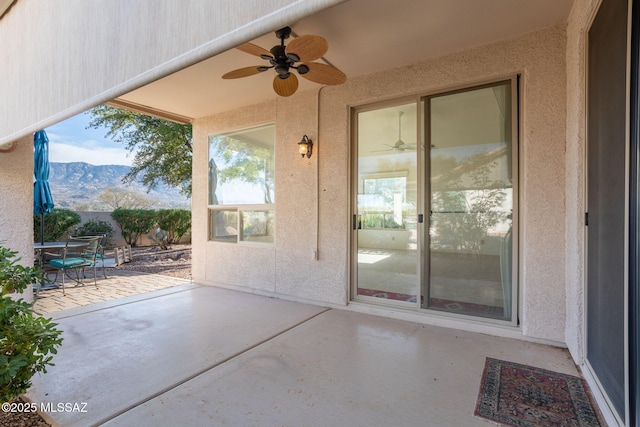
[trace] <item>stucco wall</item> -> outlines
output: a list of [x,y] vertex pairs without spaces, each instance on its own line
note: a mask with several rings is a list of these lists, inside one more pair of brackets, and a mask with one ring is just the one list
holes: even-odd
[[[98,1],[74,0],[34,0],[16,2],[0,20],[0,91],[3,95],[0,101],[0,143],[16,139],[65,119],[171,73],[307,16],[344,0],[246,0],[241,2],[232,0],[120,0]],[[160,33],[170,37],[156,37]]]
[[[18,252],[22,258],[21,264],[28,266],[33,266],[33,221],[32,217],[33,205],[33,136],[28,136],[19,140],[16,149],[9,153],[0,153],[0,197],[0,243]],[[32,291],[30,288],[24,297],[28,301],[32,300]]]
[[[566,34],[564,28],[551,28],[516,38],[396,69],[352,79],[342,86],[300,93],[273,102],[198,120],[194,122],[194,279],[336,304],[346,304],[348,299],[349,217],[349,107],[402,96],[431,93],[476,82],[522,74],[520,234],[521,250],[522,331],[527,337],[564,342],[565,314],[565,203],[565,58]],[[207,242],[207,135],[224,132],[268,122],[276,122],[276,245],[265,249]],[[304,133],[317,142],[312,159],[300,159],[295,144]],[[319,259],[314,261],[311,253],[316,247],[316,236]]]
[[566,268],[567,316],[565,341],[576,363],[581,364],[584,358],[584,336],[583,332],[585,293],[584,283],[585,243],[584,214],[586,210],[585,189],[586,157],[586,47],[587,31],[601,1],[597,0],[575,0],[568,22],[567,33],[567,121],[566,141],[567,146],[566,159],[566,203],[567,207],[566,218],[567,251]]

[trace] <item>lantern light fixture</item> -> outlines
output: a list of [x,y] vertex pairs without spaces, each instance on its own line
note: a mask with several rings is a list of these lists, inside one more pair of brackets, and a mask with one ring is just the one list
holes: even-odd
[[309,139],[307,135],[304,135],[300,142],[298,142],[299,152],[303,158],[305,157],[310,158],[312,154],[312,150],[313,144],[311,139]]

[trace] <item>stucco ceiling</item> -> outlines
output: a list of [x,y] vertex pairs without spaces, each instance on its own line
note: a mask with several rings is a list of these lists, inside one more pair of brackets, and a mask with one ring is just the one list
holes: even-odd
[[[351,0],[300,21],[289,23],[295,35],[316,34],[327,39],[330,48],[324,58],[351,78],[404,65],[545,28],[561,24],[566,22],[573,0]],[[269,71],[249,77],[233,80],[223,80],[220,76],[233,69],[267,63],[260,58],[233,49],[223,53],[119,97],[120,101],[174,114],[188,119],[202,117],[276,97],[272,89],[273,71]],[[268,50],[280,42],[272,32],[252,42]],[[320,86],[301,77],[299,91]]]

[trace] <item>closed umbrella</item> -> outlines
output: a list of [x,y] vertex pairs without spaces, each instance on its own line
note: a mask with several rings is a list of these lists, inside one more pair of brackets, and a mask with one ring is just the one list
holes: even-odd
[[35,177],[34,188],[34,214],[41,214],[41,243],[44,243],[44,215],[53,209],[54,204],[48,180],[50,171],[48,151],[48,138],[44,130],[40,130],[35,133],[34,138],[34,173]]

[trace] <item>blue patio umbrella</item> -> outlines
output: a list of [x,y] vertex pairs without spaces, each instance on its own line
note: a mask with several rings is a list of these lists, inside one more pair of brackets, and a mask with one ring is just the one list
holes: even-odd
[[48,138],[44,130],[40,130],[35,133],[34,138],[34,174],[35,178],[34,187],[34,214],[41,214],[41,242],[44,243],[44,215],[53,209],[54,204],[48,180],[50,171],[48,151]]

